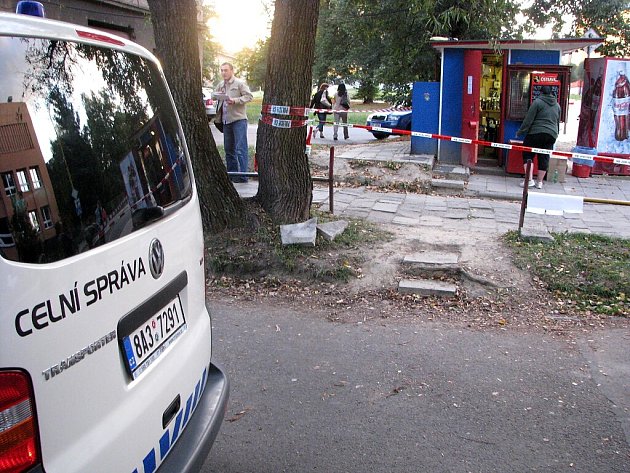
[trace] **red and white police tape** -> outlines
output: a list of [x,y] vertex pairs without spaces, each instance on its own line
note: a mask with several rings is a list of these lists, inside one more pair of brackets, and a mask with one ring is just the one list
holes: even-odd
[[[482,140],[457,137],[452,136],[428,133],[355,124],[335,123],[339,126],[349,127],[400,135],[407,135],[430,139],[456,142],[464,144],[475,144],[509,150],[524,151],[561,157],[566,159],[579,158],[599,162],[623,165],[630,165],[630,159],[595,155],[528,147],[522,145],[499,143]],[[335,124],[331,122],[321,122],[315,119],[291,120],[272,118],[267,114],[293,115],[307,116],[311,111],[331,111],[327,110],[313,109],[302,107],[295,107],[272,105],[263,105],[261,121],[272,126],[282,128],[293,128],[322,123],[328,125]],[[392,108],[373,111],[378,112],[411,110],[411,108]]]
[[[315,113],[334,112],[330,109],[320,109],[304,107],[298,107],[274,105],[267,104],[262,106],[261,112],[264,114],[283,115],[307,116],[311,113]],[[395,108],[390,108],[370,110],[343,110],[338,112],[349,113],[372,113],[385,112],[408,111],[413,109],[410,107],[393,107]]]

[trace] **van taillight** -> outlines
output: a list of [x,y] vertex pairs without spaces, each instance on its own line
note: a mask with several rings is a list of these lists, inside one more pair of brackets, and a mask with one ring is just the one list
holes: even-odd
[[0,371],[0,473],[15,473],[22,472],[34,466],[40,461],[38,452],[34,410],[31,394],[30,378],[22,371]]

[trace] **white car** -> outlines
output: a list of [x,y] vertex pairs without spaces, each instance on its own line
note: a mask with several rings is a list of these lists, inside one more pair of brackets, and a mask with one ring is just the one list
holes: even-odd
[[207,88],[202,88],[202,93],[204,105],[207,117],[209,121],[215,116],[216,112],[216,103],[212,96],[212,90]]
[[21,15],[0,12],[0,296],[0,472],[85,473],[197,472],[205,459],[222,422],[228,399],[228,379],[212,361],[211,321],[205,303],[204,243],[197,191],[181,125],[159,63],[151,53],[128,40],[90,28]]

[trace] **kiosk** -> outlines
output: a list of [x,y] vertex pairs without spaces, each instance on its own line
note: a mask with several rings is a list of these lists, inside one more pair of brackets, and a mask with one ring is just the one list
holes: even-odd
[[[571,66],[560,65],[562,54],[601,43],[601,39],[578,38],[551,40],[459,41],[455,40],[435,41],[430,44],[440,53],[439,82],[418,82],[414,84],[413,97],[413,118],[412,129],[444,135],[506,143],[516,139],[516,134],[531,102],[540,92],[540,87],[545,84],[552,85],[562,109],[561,121],[566,121],[569,99]],[[442,163],[459,164],[470,167],[477,166],[478,162],[496,167],[505,166],[507,172],[523,173],[522,157],[519,152],[511,153],[496,148],[445,141],[428,140],[420,137],[412,137],[411,154],[435,154]]]

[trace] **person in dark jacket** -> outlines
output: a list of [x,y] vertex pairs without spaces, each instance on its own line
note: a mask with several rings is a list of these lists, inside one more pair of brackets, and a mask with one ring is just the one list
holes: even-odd
[[[332,105],[327,90],[330,85],[326,83],[322,83],[319,88],[318,92],[316,92],[312,98],[309,108],[322,109],[331,109]],[[324,138],[323,128],[326,121],[327,112],[318,111],[317,114],[319,121],[317,128],[320,134],[320,138]]]
[[[517,137],[525,134],[523,145],[528,147],[546,149],[552,150],[559,133],[559,126],[561,111],[559,104],[553,94],[550,86],[546,85],[541,87],[541,95],[532,103],[520,128],[516,133]],[[528,185],[530,188],[535,186],[539,189],[542,189],[542,182],[548,169],[549,161],[549,155],[542,153],[524,152],[523,153],[524,168],[526,173],[528,159],[534,161],[534,156],[538,154],[538,167],[537,182],[533,180],[533,171],[530,171],[530,175],[526,177],[521,186]]]
[[[341,83],[338,87],[334,99],[333,110],[334,116],[333,137],[334,141],[338,139],[338,133],[339,123],[342,122],[347,125],[348,121],[348,111],[350,107],[350,101],[345,84]],[[349,135],[348,126],[343,126],[344,139],[349,139]]]

